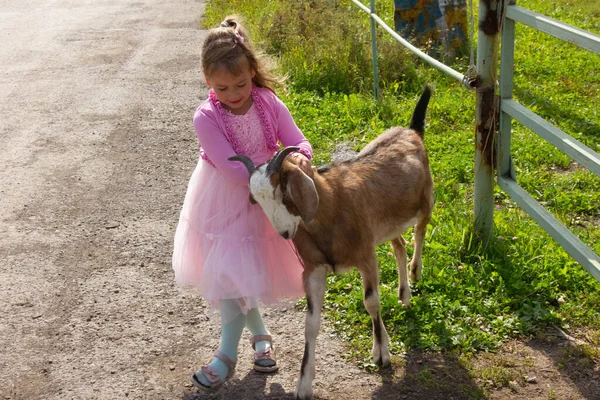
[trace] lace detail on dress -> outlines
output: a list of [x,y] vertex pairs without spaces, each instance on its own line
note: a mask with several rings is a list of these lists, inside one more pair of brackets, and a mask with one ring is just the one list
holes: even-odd
[[235,134],[240,147],[240,152],[237,154],[242,154],[250,157],[256,154],[263,152],[267,148],[267,144],[261,121],[254,103],[245,115],[237,115],[227,111],[227,119]]
[[[236,154],[240,154],[241,148],[239,143],[230,123],[228,123],[227,112],[224,108],[221,103],[217,98],[215,92],[211,88],[209,95],[210,100],[217,110],[221,119],[224,121],[225,129],[225,135],[227,139],[236,153]],[[214,166],[206,154],[204,152],[203,157],[207,160]]]
[[264,108],[264,105],[260,97],[257,92],[257,88],[253,85],[252,95],[254,104],[255,104],[259,116],[264,130],[264,134],[269,150],[274,151],[278,151],[279,149],[276,136],[272,129],[271,125],[268,120],[267,114]]

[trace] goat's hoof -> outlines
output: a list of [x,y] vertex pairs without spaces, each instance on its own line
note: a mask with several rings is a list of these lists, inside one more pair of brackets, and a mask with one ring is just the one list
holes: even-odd
[[410,275],[409,275],[411,282],[415,283],[419,281],[421,279],[422,275],[422,265],[412,265],[411,263],[410,271]]
[[301,378],[298,382],[294,396],[296,400],[310,400],[313,398],[313,394],[312,383],[311,381],[304,380]]
[[389,367],[391,364],[391,355],[388,350],[388,352],[383,356],[382,355],[381,366],[384,368]]
[[372,350],[372,354],[375,364],[381,367],[387,367],[392,364],[391,363],[391,355],[389,351],[390,350],[383,351],[379,348],[374,347]]
[[312,389],[310,391],[306,392],[302,392],[297,390],[294,396],[295,400],[312,400],[313,396]]
[[411,297],[410,287],[408,285],[405,287],[399,287],[398,292],[398,302],[402,304],[404,308],[407,308],[409,305]]
[[412,272],[411,270],[410,277],[411,282],[415,283],[417,282],[421,279],[422,273],[421,271],[416,272]]
[[375,359],[375,364],[382,368],[386,368],[390,366],[391,364],[391,356],[389,353],[388,355],[379,357]]

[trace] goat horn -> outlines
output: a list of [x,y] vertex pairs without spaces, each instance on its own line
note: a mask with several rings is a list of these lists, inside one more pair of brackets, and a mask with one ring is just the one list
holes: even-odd
[[267,174],[269,175],[276,172],[279,172],[284,159],[290,153],[296,151],[300,149],[300,147],[294,146],[288,146],[283,149],[276,154],[274,158],[270,161],[267,167]]
[[252,160],[248,157],[244,155],[238,155],[228,158],[228,160],[232,161],[236,161],[240,162],[245,165],[250,175],[252,175],[256,169],[256,168]]

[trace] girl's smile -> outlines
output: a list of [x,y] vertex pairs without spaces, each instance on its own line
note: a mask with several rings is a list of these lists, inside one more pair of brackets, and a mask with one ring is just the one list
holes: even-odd
[[238,75],[234,75],[226,70],[216,70],[211,72],[210,77],[206,77],[207,84],[212,87],[218,100],[222,103],[223,106],[234,114],[245,114],[252,104],[252,99],[251,95],[252,89],[252,79],[255,75],[255,72],[249,68],[244,68],[242,72]]

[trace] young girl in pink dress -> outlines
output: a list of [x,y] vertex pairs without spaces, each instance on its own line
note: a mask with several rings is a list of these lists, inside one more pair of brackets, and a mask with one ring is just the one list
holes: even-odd
[[277,234],[259,205],[252,205],[249,200],[248,172],[245,166],[227,159],[237,154],[247,155],[257,166],[272,158],[279,148],[278,141],[284,146],[299,146],[301,150],[290,155],[303,168],[310,168],[312,148],[295,123],[287,108],[274,93],[272,85],[278,82],[265,68],[257,57],[243,28],[236,17],[227,17],[220,27],[209,30],[202,49],[202,68],[208,86],[212,88],[208,99],[199,106],[194,115],[194,126],[200,145],[200,160],[191,177],[174,239],[173,267],[177,285],[196,288],[209,304],[220,311],[222,330],[221,344],[213,360],[192,375],[191,380],[200,390],[213,391],[233,376],[237,359],[237,348],[243,330],[246,325],[253,335],[251,342],[255,350],[254,369],[263,372],[272,372],[278,369],[272,349],[272,338],[264,324],[258,308],[260,304],[271,305],[284,298],[297,298],[303,296],[301,263],[292,244]]

